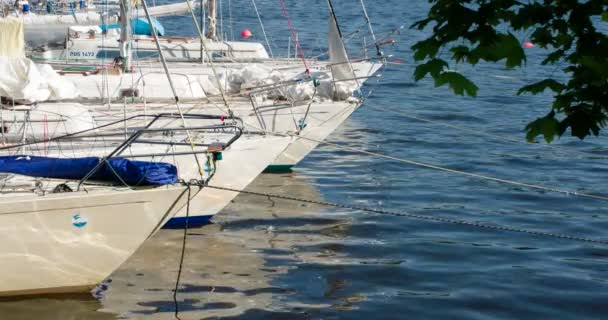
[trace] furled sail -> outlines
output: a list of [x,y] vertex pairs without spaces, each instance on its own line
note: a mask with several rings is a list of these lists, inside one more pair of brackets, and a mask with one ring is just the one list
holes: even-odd
[[348,61],[348,56],[345,48],[339,33],[337,23],[332,14],[330,15],[328,40],[329,56],[330,61],[332,64],[331,68],[334,79],[338,80],[353,79],[353,72]]
[[348,55],[340,34],[338,26],[333,14],[330,14],[328,41],[329,57],[334,84],[334,99],[343,100],[352,96],[352,93],[358,89],[358,85],[355,79],[355,73],[349,60]]

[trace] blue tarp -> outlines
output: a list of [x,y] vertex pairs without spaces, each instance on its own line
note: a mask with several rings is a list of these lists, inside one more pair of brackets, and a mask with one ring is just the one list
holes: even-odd
[[[11,173],[35,177],[73,180],[79,180],[83,178],[97,166],[101,159],[96,157],[76,158],[71,159],[19,155],[17,156],[0,156],[0,173]],[[173,164],[155,162],[135,161],[122,158],[112,158],[107,161],[91,176],[90,181],[101,181],[119,184],[123,181],[130,186],[156,186],[176,183],[178,179],[177,174],[177,169]]]
[[[148,22],[146,18],[136,18],[131,20],[131,25],[132,33],[136,35],[147,35],[152,36],[152,31]],[[152,17],[152,22],[158,36],[164,36],[165,32],[163,25],[156,19]],[[111,29],[119,29],[121,24],[111,24],[107,25],[103,24],[99,27],[104,31]]]

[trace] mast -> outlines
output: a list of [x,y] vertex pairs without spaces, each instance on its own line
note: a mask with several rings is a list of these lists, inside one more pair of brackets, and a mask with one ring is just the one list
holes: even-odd
[[[205,4],[206,6],[205,0],[200,0],[200,23],[202,30],[203,35],[206,31],[206,24],[205,13],[206,15]],[[204,63],[204,46],[203,39],[201,39],[200,48],[200,55],[201,63]]]
[[209,39],[213,40],[217,40],[217,33],[216,29],[217,25],[217,5],[216,0],[209,0],[207,1],[208,9],[208,25],[206,37]]
[[122,59],[122,71],[126,73],[130,72],[132,63],[131,40],[131,32],[132,34],[131,23],[132,9],[131,0],[120,0],[120,28],[121,32],[120,37],[120,56]]

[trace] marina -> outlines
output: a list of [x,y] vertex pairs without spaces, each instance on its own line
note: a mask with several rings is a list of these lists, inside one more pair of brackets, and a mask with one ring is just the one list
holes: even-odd
[[[67,23],[54,41],[39,38],[33,44],[27,26],[17,17],[0,18],[0,39],[10,31],[18,39],[0,51],[0,97],[0,241],[0,318],[5,319],[510,319],[599,319],[605,312],[606,275],[605,196],[600,184],[607,152],[604,133],[581,141],[565,134],[549,145],[540,139],[527,143],[523,127],[551,102],[552,95],[514,96],[518,88],[551,72],[541,66],[541,49],[524,44],[530,66],[510,71],[484,62],[478,66],[456,65],[455,71],[471,77],[480,88],[477,98],[455,96],[431,80],[413,81],[412,45],[424,36],[404,28],[423,17],[429,6],[422,0],[405,9],[397,0],[384,4],[319,0],[314,2],[217,0],[204,3],[125,1],[95,3],[80,11],[86,15],[104,7],[117,13],[112,30],[96,23]],[[136,35],[129,15],[147,24],[149,33]],[[171,7],[158,16],[147,10]]]

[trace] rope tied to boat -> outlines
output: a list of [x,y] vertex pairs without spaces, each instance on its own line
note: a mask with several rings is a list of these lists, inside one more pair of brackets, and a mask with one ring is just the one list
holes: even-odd
[[242,190],[227,187],[215,186],[206,184],[205,187],[219,190],[235,192],[268,198],[272,198],[312,204],[345,209],[359,211],[381,215],[387,215],[426,221],[472,227],[481,229],[519,233],[552,238],[563,240],[574,241],[595,244],[608,245],[608,240],[594,239],[569,235],[549,232],[530,230],[501,225],[491,224],[486,224],[463,220],[454,219],[403,212],[399,212],[344,204],[340,203],[307,199],[261,192]]
[[[173,293],[174,311],[174,317],[179,320],[182,320],[179,316],[179,304],[177,298],[181,276],[183,268],[184,261],[187,242],[187,236],[189,228],[190,209],[191,193],[191,183],[186,183],[182,182],[187,188],[186,216],[184,224],[183,233],[181,252],[178,267],[178,269],[175,286]],[[201,188],[204,185],[200,185]]]
[[438,125],[473,134],[487,137],[494,140],[498,140],[513,143],[538,146],[567,153],[574,153],[589,157],[608,158],[608,155],[570,148],[558,145],[541,143],[531,143],[521,139],[502,135],[495,133],[478,129],[471,129],[467,127],[460,126],[441,121],[435,120],[402,110],[397,110],[392,107],[384,107],[377,105],[366,105],[366,108],[375,109],[379,111],[391,113],[399,116],[417,121]]
[[401,158],[364,150],[335,143],[328,142],[290,133],[285,134],[287,135],[318,143],[336,147],[341,149],[385,159],[417,166],[460,175],[482,180],[490,181],[505,184],[550,192],[599,200],[608,201],[608,196],[598,195],[574,191],[565,190],[557,188],[516,181],[479,174],[453,169],[437,165]]

